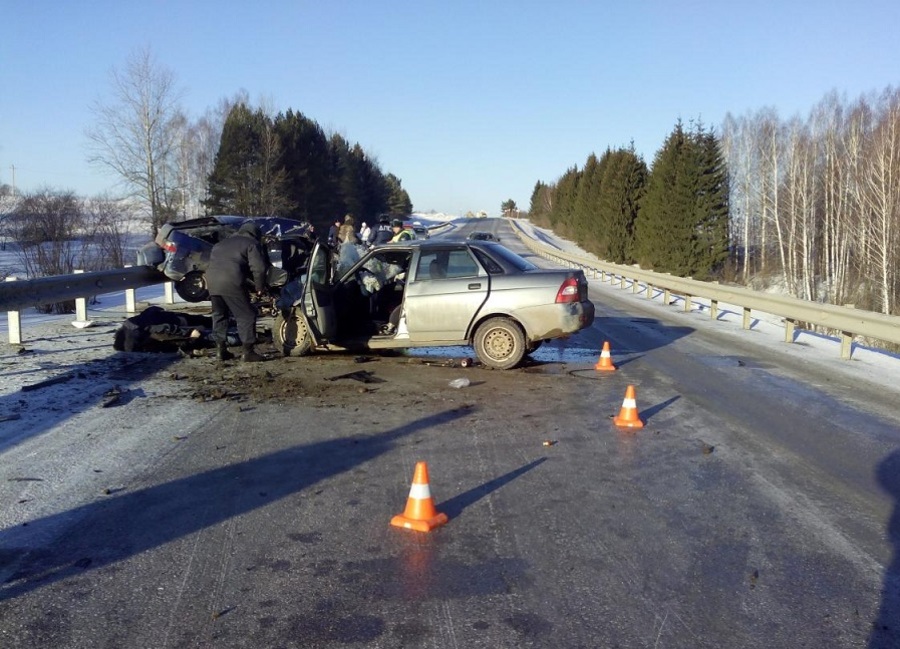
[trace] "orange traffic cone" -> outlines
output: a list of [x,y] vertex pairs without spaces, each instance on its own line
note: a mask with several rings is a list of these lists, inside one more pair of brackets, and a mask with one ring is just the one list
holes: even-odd
[[617,369],[612,362],[610,352],[610,346],[608,340],[603,343],[602,351],[594,369],[598,371],[614,371]]
[[623,403],[619,413],[613,420],[616,426],[631,428],[642,428],[644,424],[639,418],[635,398],[635,390],[633,385],[628,385]]
[[436,511],[430,491],[427,464],[423,461],[419,461],[416,465],[412,484],[404,513],[394,516],[391,521],[391,525],[423,532],[428,532],[435,528],[448,522],[447,515]]

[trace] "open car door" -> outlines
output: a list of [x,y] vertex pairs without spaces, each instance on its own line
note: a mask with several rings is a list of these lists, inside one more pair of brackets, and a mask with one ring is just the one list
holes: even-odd
[[334,297],[334,288],[332,282],[332,255],[329,247],[317,242],[311,253],[301,296],[301,302],[304,314],[309,324],[315,328],[315,337],[323,343],[333,339],[337,332],[337,320],[333,301]]

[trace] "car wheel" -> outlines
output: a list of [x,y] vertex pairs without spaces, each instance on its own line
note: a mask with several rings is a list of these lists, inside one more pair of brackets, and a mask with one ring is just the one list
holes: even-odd
[[522,360],[525,354],[526,346],[524,335],[518,324],[507,318],[490,318],[479,326],[474,337],[474,346],[476,354],[483,365],[497,369],[510,369],[516,367]]
[[174,284],[175,291],[181,298],[188,302],[201,302],[209,299],[209,294],[207,287],[204,273],[200,271],[191,271],[180,280]]
[[273,329],[273,342],[285,357],[298,357],[306,355],[310,352],[312,345],[312,337],[306,326],[305,320],[301,316],[296,309],[291,309],[285,317],[284,312],[279,311],[275,318]]

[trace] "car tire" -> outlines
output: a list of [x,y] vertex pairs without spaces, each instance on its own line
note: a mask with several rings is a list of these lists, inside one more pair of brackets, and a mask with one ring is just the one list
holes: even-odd
[[174,283],[174,287],[177,294],[186,301],[194,303],[209,300],[209,294],[204,273],[200,271],[190,271],[180,280]]
[[304,356],[310,353],[312,346],[312,337],[306,326],[305,320],[296,309],[292,309],[286,313],[280,310],[276,315],[273,327],[273,341],[284,357],[297,357]]
[[519,325],[511,319],[502,317],[496,317],[488,320],[481,324],[476,331],[474,338],[474,348],[480,362],[487,367],[498,369],[511,369],[520,364],[526,353],[526,344],[524,334]]

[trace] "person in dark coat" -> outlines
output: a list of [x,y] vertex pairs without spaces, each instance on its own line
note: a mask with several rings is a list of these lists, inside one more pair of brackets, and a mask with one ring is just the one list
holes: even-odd
[[394,234],[390,224],[390,217],[387,215],[381,215],[379,218],[379,222],[376,228],[371,231],[369,245],[379,245],[390,241]]
[[256,312],[250,300],[248,281],[252,282],[255,292],[260,293],[265,290],[266,262],[260,243],[260,229],[256,223],[249,221],[243,224],[235,234],[219,242],[212,248],[209,264],[205,274],[212,307],[212,320],[213,336],[217,346],[217,356],[219,360],[229,360],[235,357],[227,350],[227,334],[229,315],[234,317],[243,349],[242,360],[246,362],[257,362],[265,359],[254,350],[256,339]]

